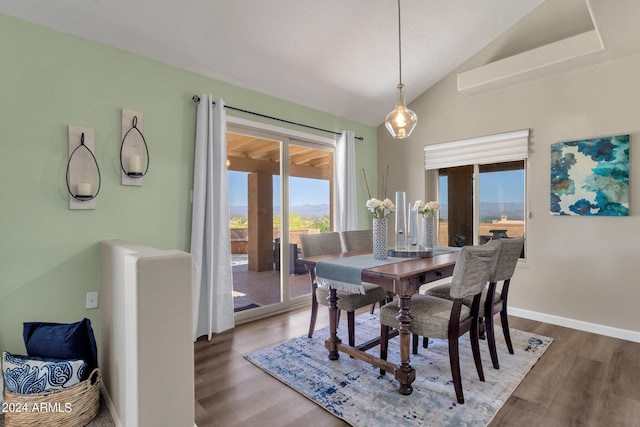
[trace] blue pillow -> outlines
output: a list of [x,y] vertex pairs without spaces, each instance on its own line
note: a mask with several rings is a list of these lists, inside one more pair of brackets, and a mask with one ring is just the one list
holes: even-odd
[[23,326],[23,336],[27,353],[31,357],[36,357],[69,360],[83,360],[88,364],[83,380],[89,377],[94,368],[98,368],[97,357],[97,348],[90,320],[86,318],[79,322],[67,324],[40,322],[25,322]]
[[25,394],[39,393],[60,390],[78,384],[86,374],[87,364],[82,360],[62,360],[23,356],[3,352],[2,363],[3,375],[7,390],[14,393]]

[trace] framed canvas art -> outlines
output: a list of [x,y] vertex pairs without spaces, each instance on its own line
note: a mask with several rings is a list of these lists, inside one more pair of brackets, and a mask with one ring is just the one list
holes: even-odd
[[551,145],[551,176],[550,215],[609,216],[629,216],[629,134],[576,141],[555,143]]

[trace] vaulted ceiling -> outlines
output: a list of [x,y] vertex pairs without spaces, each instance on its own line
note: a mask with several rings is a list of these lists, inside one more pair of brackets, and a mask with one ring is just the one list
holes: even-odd
[[[398,79],[398,21],[396,0],[214,0],[1,0],[0,7],[2,13],[153,59],[233,84],[373,126],[381,124],[395,102]],[[408,103],[418,96],[544,1],[540,0],[402,0],[402,68]]]

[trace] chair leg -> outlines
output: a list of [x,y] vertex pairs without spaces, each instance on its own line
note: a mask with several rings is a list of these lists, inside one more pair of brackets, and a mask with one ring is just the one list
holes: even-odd
[[464,399],[462,387],[459,360],[458,341],[457,337],[453,339],[449,339],[449,353],[450,363],[454,386],[456,397],[459,404],[464,404]]
[[506,302],[505,302],[502,309],[500,313],[502,327],[507,347],[510,354],[514,354],[513,348],[510,335],[508,320],[507,309]]
[[336,313],[337,318],[336,321],[336,328],[340,327],[339,326],[339,324],[341,316],[341,311],[339,308]]
[[370,314],[374,314],[376,303],[373,303],[370,308]]
[[412,354],[418,354],[418,347],[419,339],[419,335],[416,334],[412,334]]
[[348,329],[348,338],[349,346],[354,347],[355,345],[355,313],[352,311],[348,311],[347,313]]
[[427,349],[428,347],[428,337],[423,337],[423,348]]
[[309,330],[308,334],[308,338],[312,338],[314,333],[315,327],[318,311],[318,303],[314,295],[312,299],[311,310],[311,316]]
[[480,381],[485,381],[481,359],[480,353],[480,349],[478,331],[478,324],[477,320],[473,320],[470,332],[470,338],[472,350],[474,361],[478,375]]
[[[388,345],[389,337],[389,326],[381,324],[380,343],[380,358],[383,360],[387,360]],[[386,370],[380,368],[380,375],[386,375]]]
[[499,369],[499,365],[496,346],[494,325],[492,315],[490,314],[485,317],[485,325],[487,341],[492,362],[493,368],[495,369]]

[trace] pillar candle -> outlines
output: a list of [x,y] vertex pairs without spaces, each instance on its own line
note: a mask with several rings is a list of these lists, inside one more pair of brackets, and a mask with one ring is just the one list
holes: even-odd
[[90,196],[92,195],[92,191],[91,184],[89,183],[78,183],[77,186],[77,195],[80,196]]
[[140,156],[135,155],[137,156],[131,156],[129,159],[129,173],[141,173],[142,171],[141,164],[141,160]]

